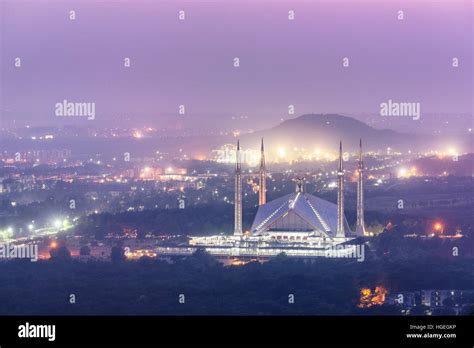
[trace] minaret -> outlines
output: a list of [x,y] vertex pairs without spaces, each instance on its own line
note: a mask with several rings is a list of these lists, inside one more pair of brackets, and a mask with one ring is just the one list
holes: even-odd
[[266,203],[266,172],[265,163],[264,146],[263,139],[262,137],[261,144],[261,151],[260,168],[260,172],[259,193],[259,205],[262,205]]
[[364,219],[364,215],[363,180],[363,176],[364,166],[362,152],[362,140],[360,139],[359,157],[357,171],[358,169],[357,193],[357,216],[356,233],[358,236],[362,236],[366,235]]
[[238,140],[237,144],[236,157],[235,181],[235,204],[234,227],[234,235],[238,236],[242,236],[242,178],[240,152],[240,145]]
[[342,141],[340,142],[339,157],[339,161],[337,173],[338,184],[337,199],[337,226],[336,237],[345,237],[344,224],[344,197],[343,193],[344,189],[344,172],[343,168],[342,145]]

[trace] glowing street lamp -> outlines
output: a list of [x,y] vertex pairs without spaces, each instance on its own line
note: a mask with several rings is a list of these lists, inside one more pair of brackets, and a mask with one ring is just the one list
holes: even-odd
[[439,222],[436,222],[433,226],[434,231],[438,232],[443,233],[444,226]]

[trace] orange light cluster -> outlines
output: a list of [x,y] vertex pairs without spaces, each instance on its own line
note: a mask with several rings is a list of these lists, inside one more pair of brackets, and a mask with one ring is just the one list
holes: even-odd
[[247,180],[247,184],[250,186],[251,186],[253,192],[255,193],[259,192],[259,187],[258,182],[254,181],[252,178],[248,178]]
[[137,259],[145,256],[150,257],[152,258],[157,257],[157,253],[153,251],[149,250],[136,250],[126,254],[127,258],[132,259]]
[[248,264],[250,262],[256,261],[255,259],[247,260],[241,260],[236,258],[231,260],[230,265],[235,266],[240,266]]
[[132,135],[133,135],[134,138],[138,139],[143,138],[143,134],[139,131],[134,131]]
[[369,308],[375,305],[380,305],[384,304],[385,300],[385,296],[386,296],[388,292],[386,288],[382,286],[377,286],[373,292],[370,288],[364,288],[360,290],[360,297],[359,304],[356,306],[359,308]]

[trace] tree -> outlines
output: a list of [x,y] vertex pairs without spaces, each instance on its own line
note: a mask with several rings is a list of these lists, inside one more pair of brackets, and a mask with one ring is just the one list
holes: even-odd
[[80,255],[83,256],[89,256],[91,251],[90,247],[86,245],[85,245],[80,248]]
[[202,268],[202,267],[206,268],[211,267],[218,265],[219,265],[219,262],[210,254],[204,249],[202,248],[198,248],[192,255],[190,259],[191,262],[196,266],[198,266],[198,268]]
[[124,249],[122,247],[118,246],[114,246],[111,250],[111,259],[112,263],[119,263],[125,261],[126,258]]
[[50,249],[50,255],[52,260],[70,260],[71,258],[71,254],[67,247],[64,245],[59,247]]

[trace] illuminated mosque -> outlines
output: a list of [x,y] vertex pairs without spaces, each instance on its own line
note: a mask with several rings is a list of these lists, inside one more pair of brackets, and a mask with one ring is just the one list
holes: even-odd
[[263,139],[262,138],[261,148],[259,178],[259,207],[250,230],[244,234],[242,227],[242,168],[239,142],[237,142],[235,177],[234,231],[233,235],[222,235],[190,237],[189,246],[177,248],[160,248],[159,253],[168,254],[188,254],[193,252],[198,248],[202,248],[211,254],[218,256],[255,257],[272,257],[282,253],[292,257],[313,257],[330,256],[343,257],[354,252],[355,246],[349,242],[357,237],[366,235],[364,224],[363,174],[364,170],[362,151],[362,140],[359,145],[359,155],[357,169],[358,176],[357,183],[357,221],[355,231],[351,231],[344,214],[344,173],[342,151],[342,142],[340,142],[337,175],[337,204],[322,199],[304,191],[303,179],[296,179],[296,188],[294,192],[268,202],[266,198],[266,181],[267,177]]

